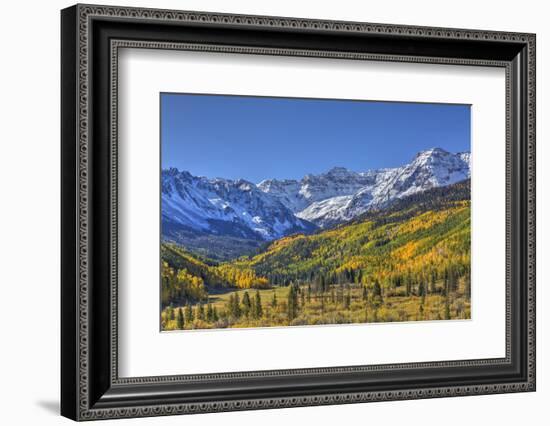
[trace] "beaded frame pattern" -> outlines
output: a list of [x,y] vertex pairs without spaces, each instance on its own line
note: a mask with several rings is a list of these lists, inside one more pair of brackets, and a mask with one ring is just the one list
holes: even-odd
[[[531,34],[332,21],[164,10],[86,5],[78,5],[78,82],[78,240],[78,372],[78,416],[79,420],[167,415],[349,403],[427,398],[527,391],[535,390],[535,36]],[[153,21],[165,21],[248,26],[259,28],[298,28],[325,31],[409,35],[417,37],[517,42],[527,44],[528,68],[527,78],[528,114],[528,178],[527,199],[528,205],[527,290],[528,319],[527,328],[528,378],[526,382],[471,386],[457,386],[372,392],[342,393],[310,396],[221,401],[204,403],[180,403],[132,408],[90,409],[88,384],[89,364],[88,307],[88,229],[89,225],[88,160],[89,64],[88,60],[90,20],[95,17],[113,17]],[[506,62],[442,58],[422,58],[409,56],[381,55],[303,50],[295,50],[119,40],[111,40],[111,157],[114,161],[111,171],[111,284],[112,288],[111,313],[112,358],[111,379],[113,383],[157,383],[251,377],[341,373],[389,369],[483,365],[510,362],[510,237],[509,233],[510,213],[510,166],[511,160],[510,137],[510,69]],[[440,63],[462,65],[499,66],[506,68],[506,87],[507,140],[506,165],[507,174],[506,191],[507,202],[506,293],[506,358],[444,362],[327,368],[215,374],[211,375],[118,378],[117,367],[117,237],[116,205],[117,197],[117,125],[117,67],[118,49],[123,47],[206,51],[245,54],[282,55],[406,62]]]

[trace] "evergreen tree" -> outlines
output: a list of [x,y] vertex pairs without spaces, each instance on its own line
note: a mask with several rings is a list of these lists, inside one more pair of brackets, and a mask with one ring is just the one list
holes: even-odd
[[445,320],[450,320],[451,318],[450,307],[448,297],[446,297],[445,300],[445,311],[444,316],[445,314]]
[[234,294],[232,293],[231,292],[226,303],[226,311],[232,314],[234,305]]
[[184,317],[182,309],[181,310],[181,306],[177,311],[176,328],[180,330],[183,330],[184,328]]
[[422,282],[419,286],[419,294],[421,298],[420,303],[422,305],[424,305],[425,301],[426,293],[426,285]]
[[263,316],[263,312],[261,298],[260,292],[257,289],[255,296],[255,318],[259,319],[260,318]]
[[213,320],[213,307],[211,303],[208,303],[207,306],[206,314],[206,318],[208,322],[212,322]]
[[449,276],[448,269],[445,269],[444,272],[444,293],[443,293],[445,296],[449,294]]
[[165,317],[168,320],[173,320],[175,319],[175,315],[174,310],[172,306],[169,306],[166,308]]
[[378,280],[375,280],[373,287],[373,296],[376,297],[382,296],[381,295],[381,288],[380,284]]
[[349,289],[344,298],[344,309],[349,309],[351,304],[351,291],[350,293]]
[[368,291],[365,285],[364,287],[363,285],[362,290],[362,299],[363,301],[367,301],[368,299]]
[[236,318],[240,318],[242,314],[240,302],[240,299],[238,293],[235,293],[235,296],[233,300],[233,304],[232,315]]
[[311,286],[312,285],[308,284],[307,291],[307,299],[308,303],[311,303]]
[[196,311],[196,318],[199,320],[204,320],[205,316],[203,304],[201,303],[200,302],[197,306]]
[[185,323],[187,324],[191,324],[193,322],[194,318],[194,317],[191,305],[189,304],[188,303],[185,307],[184,314]]
[[278,303],[277,300],[276,292],[274,289],[273,294],[272,300],[271,304],[272,308],[276,308]]
[[250,300],[250,308],[248,317],[253,318],[251,319],[256,319],[256,306],[255,301],[253,296]]
[[218,311],[217,313],[217,309],[214,305],[212,315],[212,322],[217,322],[219,320]]
[[419,284],[418,295],[422,297],[425,296],[425,286],[423,282],[422,282]]
[[378,322],[378,308],[375,308],[373,312],[373,322]]
[[243,298],[242,301],[242,314],[246,317],[248,317],[250,315],[251,311],[251,301],[248,292],[244,292]]
[[343,304],[344,302],[344,293],[343,286],[341,283],[338,288],[337,295],[337,301],[339,304]]
[[297,317],[298,309],[297,302],[297,296],[295,288],[291,285],[289,288],[287,304],[287,315],[289,322],[293,320]]
[[383,303],[382,290],[381,286],[378,280],[375,280],[373,287],[373,301],[376,306],[379,306]]
[[432,272],[431,276],[430,289],[430,293],[432,293],[432,294],[436,292],[436,274],[435,272],[436,271]]
[[457,290],[458,286],[458,280],[455,272],[454,269],[450,269],[449,272],[449,292],[454,292]]

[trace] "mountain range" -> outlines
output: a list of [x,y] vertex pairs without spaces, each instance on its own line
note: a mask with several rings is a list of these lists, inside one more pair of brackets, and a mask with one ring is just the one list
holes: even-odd
[[163,170],[161,175],[162,237],[164,241],[174,241],[197,253],[220,258],[228,258],[240,255],[270,241],[295,233],[307,234],[352,220],[369,211],[387,207],[396,200],[430,189],[449,185],[470,178],[470,152],[451,153],[439,148],[432,148],[418,153],[408,164],[398,167],[355,172],[342,167],[335,167],[325,173],[317,175],[308,174],[300,180],[285,180],[269,179],[256,184],[242,179],[234,180],[193,176],[188,172],[172,168]]

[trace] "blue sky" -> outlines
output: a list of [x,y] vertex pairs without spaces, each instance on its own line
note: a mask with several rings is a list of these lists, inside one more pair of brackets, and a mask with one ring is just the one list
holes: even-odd
[[357,172],[376,168],[400,166],[410,161],[417,152],[434,147],[439,147],[451,152],[470,151],[470,106],[460,105],[305,99],[210,95],[169,94],[164,92],[161,96],[161,138],[162,168],[174,167],[188,171],[195,175],[233,179],[242,178],[257,183],[266,178],[299,179],[308,173],[320,174],[338,165]]

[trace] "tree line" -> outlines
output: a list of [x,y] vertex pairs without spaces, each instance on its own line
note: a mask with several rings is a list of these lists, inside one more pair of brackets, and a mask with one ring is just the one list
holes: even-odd
[[417,318],[423,318],[427,296],[438,296],[444,306],[442,316],[436,319],[450,319],[461,314],[464,308],[458,304],[451,313],[451,305],[460,297],[466,296],[469,301],[469,277],[461,277],[462,285],[459,296],[459,278],[449,270],[438,283],[432,281],[418,283],[408,291],[405,284],[397,284],[402,293],[396,294],[393,289],[382,285],[379,280],[374,280],[369,285],[353,283],[332,284],[321,278],[312,283],[304,284],[293,282],[288,285],[283,299],[279,300],[278,291],[273,290],[270,295],[265,291],[248,291],[231,293],[224,304],[220,309],[207,299],[193,304],[189,303],[181,307],[168,306],[164,312],[164,321],[175,321],[175,329],[204,328],[203,323],[224,327],[240,324],[261,324],[257,321],[276,318],[276,322],[284,319],[283,325],[290,325],[299,317],[307,321],[307,316],[313,313],[322,316],[330,311],[342,314],[348,312],[362,310],[365,322],[370,318],[377,322],[379,309],[385,306],[386,298],[391,303],[397,296],[413,297],[418,307]]

